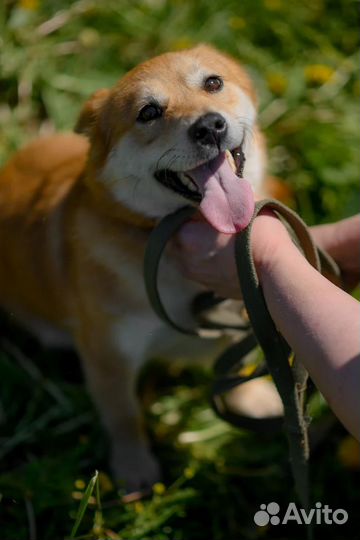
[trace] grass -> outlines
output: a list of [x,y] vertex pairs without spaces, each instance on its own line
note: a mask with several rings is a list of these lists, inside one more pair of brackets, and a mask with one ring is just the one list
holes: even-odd
[[[81,104],[94,89],[110,85],[139,61],[166,50],[180,49],[205,40],[239,57],[248,67],[259,91],[260,119],[268,140],[270,172],[294,187],[297,208],[309,224],[339,219],[358,211],[359,141],[359,103],[357,2],[351,0],[299,2],[292,0],[200,0],[196,2],[176,0],[111,0],[103,1],[25,0],[4,2],[0,6],[0,160],[1,164],[15,149],[40,133],[73,128]],[[151,497],[131,502],[109,480],[107,464],[107,443],[85,389],[75,353],[45,350],[7,316],[1,317],[0,380],[0,508],[1,540],[55,540],[74,537],[90,539],[233,540],[305,538],[302,526],[257,528],[252,518],[262,502],[276,501],[283,507],[294,498],[283,434],[267,437],[233,429],[214,417],[206,398],[212,374],[204,368],[166,367],[156,362],[149,366],[141,386],[151,440],[164,469],[164,484],[155,485]],[[315,538],[358,539],[359,473],[356,447],[318,397],[312,409],[320,437],[311,459],[313,500],[349,511],[349,524],[339,527],[317,526]]]

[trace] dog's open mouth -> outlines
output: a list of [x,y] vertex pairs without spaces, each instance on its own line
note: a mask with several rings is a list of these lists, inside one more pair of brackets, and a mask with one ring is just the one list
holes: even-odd
[[232,234],[241,230],[248,225],[254,210],[254,201],[253,192],[250,184],[242,178],[245,159],[241,146],[231,151],[222,152],[215,158],[188,171],[181,172],[168,169],[159,170],[155,174],[156,179],[163,185],[187,199],[199,204],[199,209],[210,224],[220,232]]
[[[199,204],[202,199],[203,196],[198,186],[191,176],[191,171],[181,172],[183,171],[174,171],[170,169],[162,169],[155,172],[155,177],[161,184],[177,193],[185,198]],[[240,146],[232,150],[233,151],[228,150],[225,152],[227,160],[228,160],[234,172],[239,178],[243,178],[243,171],[245,163],[245,158],[242,147]]]

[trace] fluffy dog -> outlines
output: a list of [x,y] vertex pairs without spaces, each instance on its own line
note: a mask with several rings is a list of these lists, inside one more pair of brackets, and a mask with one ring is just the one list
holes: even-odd
[[[74,344],[81,358],[89,390],[96,404],[111,440],[111,461],[116,477],[125,480],[129,489],[138,489],[157,480],[160,468],[148,448],[134,389],[138,370],[149,355],[193,357],[218,352],[222,341],[201,343],[198,338],[186,338],[165,327],[152,311],[145,294],[142,272],[143,253],[150,230],[161,217],[187,204],[194,205],[215,228],[225,233],[234,233],[247,225],[253,210],[253,188],[259,195],[264,189],[264,147],[256,123],[256,99],[252,85],[243,68],[234,60],[207,46],[202,45],[190,50],[168,53],[145,62],[128,73],[111,89],[100,90],[85,104],[76,127],[77,134],[58,134],[37,140],[18,152],[0,172],[0,303],[48,344]],[[169,255],[164,262],[160,279],[163,298],[169,312],[181,324],[188,325],[191,320],[190,302],[199,287],[181,276]]]

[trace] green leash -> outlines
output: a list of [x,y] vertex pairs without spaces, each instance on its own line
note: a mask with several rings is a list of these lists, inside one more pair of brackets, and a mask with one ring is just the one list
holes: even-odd
[[305,224],[294,212],[277,201],[266,200],[257,203],[252,220],[242,234],[237,235],[235,242],[235,256],[240,284],[249,318],[258,342],[264,353],[269,371],[282,400],[284,409],[284,424],[288,439],[291,464],[297,494],[304,508],[309,511],[309,493],[308,462],[309,452],[306,422],[304,416],[304,394],[306,389],[307,371],[295,361],[292,368],[289,362],[291,351],[288,345],[276,328],[267,308],[257,276],[251,251],[250,241],[252,228],[255,218],[264,207],[268,208],[274,211],[284,219],[303,250],[304,255],[312,266],[320,271],[320,263],[317,251],[312,241]]
[[[291,349],[277,330],[267,308],[257,276],[251,251],[250,241],[253,222],[263,208],[268,208],[275,212],[290,230],[291,235],[311,265],[319,271],[324,270],[335,282],[340,283],[340,271],[330,257],[315,247],[305,224],[298,215],[280,202],[270,199],[257,202],[251,222],[235,239],[235,256],[241,290],[253,332],[249,332],[244,339],[228,348],[217,360],[214,368],[217,378],[214,385],[211,400],[216,412],[225,420],[243,428],[272,432],[284,424],[288,439],[290,460],[296,491],[303,507],[307,512],[310,506],[308,462],[309,454],[307,430],[307,423],[304,416],[305,394],[308,375],[303,366],[295,360],[290,364]],[[168,324],[180,332],[205,337],[219,337],[219,330],[183,328],[169,317],[162,303],[159,293],[157,279],[158,269],[161,257],[167,243],[186,221],[190,219],[197,209],[185,207],[165,217],[151,233],[145,253],[144,264],[145,285],[150,302],[157,315]],[[270,372],[283,404],[284,416],[264,419],[243,416],[227,410],[221,396],[236,386]],[[238,373],[243,364],[244,358],[258,343],[262,349],[268,366],[260,366],[249,376],[240,376]],[[312,534],[309,528],[308,537]]]

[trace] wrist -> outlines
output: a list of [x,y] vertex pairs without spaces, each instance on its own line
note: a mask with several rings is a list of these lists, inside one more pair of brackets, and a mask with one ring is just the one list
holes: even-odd
[[273,212],[264,209],[255,220],[253,226],[251,241],[253,257],[255,266],[260,282],[262,282],[263,276],[273,270],[282,259],[285,254],[293,249],[297,250],[292,241],[285,227]]

